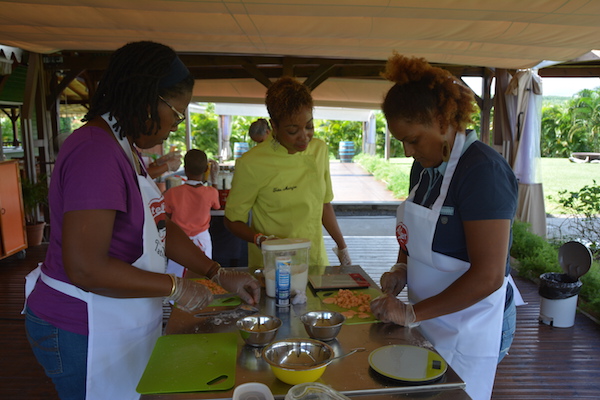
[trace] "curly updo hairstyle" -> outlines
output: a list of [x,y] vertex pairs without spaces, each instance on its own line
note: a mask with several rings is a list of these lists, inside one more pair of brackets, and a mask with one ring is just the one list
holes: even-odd
[[177,56],[173,49],[165,45],[149,41],[141,41],[127,44],[114,52],[93,96],[89,111],[82,121],[89,121],[95,117],[107,113],[116,118],[115,128],[120,128],[121,137],[128,136],[135,139],[142,135],[150,135],[160,128],[160,120],[158,112],[159,96],[170,98],[192,91],[194,83],[193,76],[188,73],[167,87],[162,87],[166,77],[172,76],[172,69],[177,65]]
[[423,58],[406,57],[395,52],[388,60],[383,77],[395,83],[393,87],[389,90],[382,104],[382,110],[387,120],[399,119],[411,123],[430,125],[435,122],[436,117],[441,118],[443,133],[450,125],[459,131],[464,131],[466,127],[472,120],[472,116],[476,111],[473,92],[465,86],[447,70],[432,66]]
[[284,118],[292,115],[298,112],[303,108],[307,106],[313,109],[313,99],[311,94],[309,88],[291,77],[282,77],[275,82],[268,88],[265,101],[266,106],[272,121],[277,124]]

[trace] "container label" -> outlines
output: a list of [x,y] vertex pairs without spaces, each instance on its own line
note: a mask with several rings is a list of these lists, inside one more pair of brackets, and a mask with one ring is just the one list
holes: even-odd
[[292,259],[288,256],[281,257],[276,257],[275,261],[276,267],[276,305],[280,307],[285,307],[289,306],[290,302],[290,295],[291,273],[291,265]]

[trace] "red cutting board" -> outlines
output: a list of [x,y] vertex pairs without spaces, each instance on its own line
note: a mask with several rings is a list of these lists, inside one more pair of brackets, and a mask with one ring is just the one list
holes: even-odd
[[[320,300],[324,308],[331,311],[342,312],[350,310],[358,311],[358,307],[354,307],[349,309],[341,307],[337,305],[333,304],[329,304],[322,302],[325,298],[333,296],[337,294],[339,290],[331,290],[327,291],[326,290],[315,293]],[[345,324],[351,325],[352,324],[357,324],[379,322],[372,313],[368,313],[371,315],[367,318],[360,318],[356,316],[346,319]],[[371,295],[371,301],[382,294],[380,290],[371,286],[370,288],[362,289],[351,290],[352,292],[357,293],[366,293]]]
[[234,387],[235,383],[236,360],[237,354],[237,332],[227,333],[195,334],[178,334],[162,336],[157,341],[145,370],[136,389],[140,394],[194,392],[228,390]]

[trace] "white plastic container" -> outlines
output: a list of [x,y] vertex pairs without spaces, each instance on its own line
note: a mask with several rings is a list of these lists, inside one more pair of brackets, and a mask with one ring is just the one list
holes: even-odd
[[262,383],[254,382],[250,382],[239,385],[235,388],[233,393],[232,400],[274,400],[274,397],[268,386]]
[[280,239],[264,241],[261,245],[263,256],[265,284],[267,297],[276,297],[276,262],[278,257],[290,257],[291,261],[290,265],[291,281],[290,289],[291,295],[306,291],[306,286],[308,282],[308,269],[310,245],[310,240],[301,238],[288,238],[284,239]]

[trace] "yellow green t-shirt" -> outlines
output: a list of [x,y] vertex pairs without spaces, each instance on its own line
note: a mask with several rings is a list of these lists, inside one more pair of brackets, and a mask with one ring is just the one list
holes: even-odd
[[[231,188],[226,203],[225,216],[232,221],[248,222],[249,212],[252,211],[251,225],[257,232],[282,238],[306,238],[311,240],[310,259],[309,263],[310,273],[319,273],[322,268],[329,264],[323,240],[322,225],[323,204],[331,202],[333,195],[330,176],[328,149],[327,144],[319,139],[313,138],[305,151],[289,154],[285,148],[273,140],[266,140],[253,148],[237,159]],[[248,248],[250,270],[262,268],[263,262],[261,250],[250,242]]]

